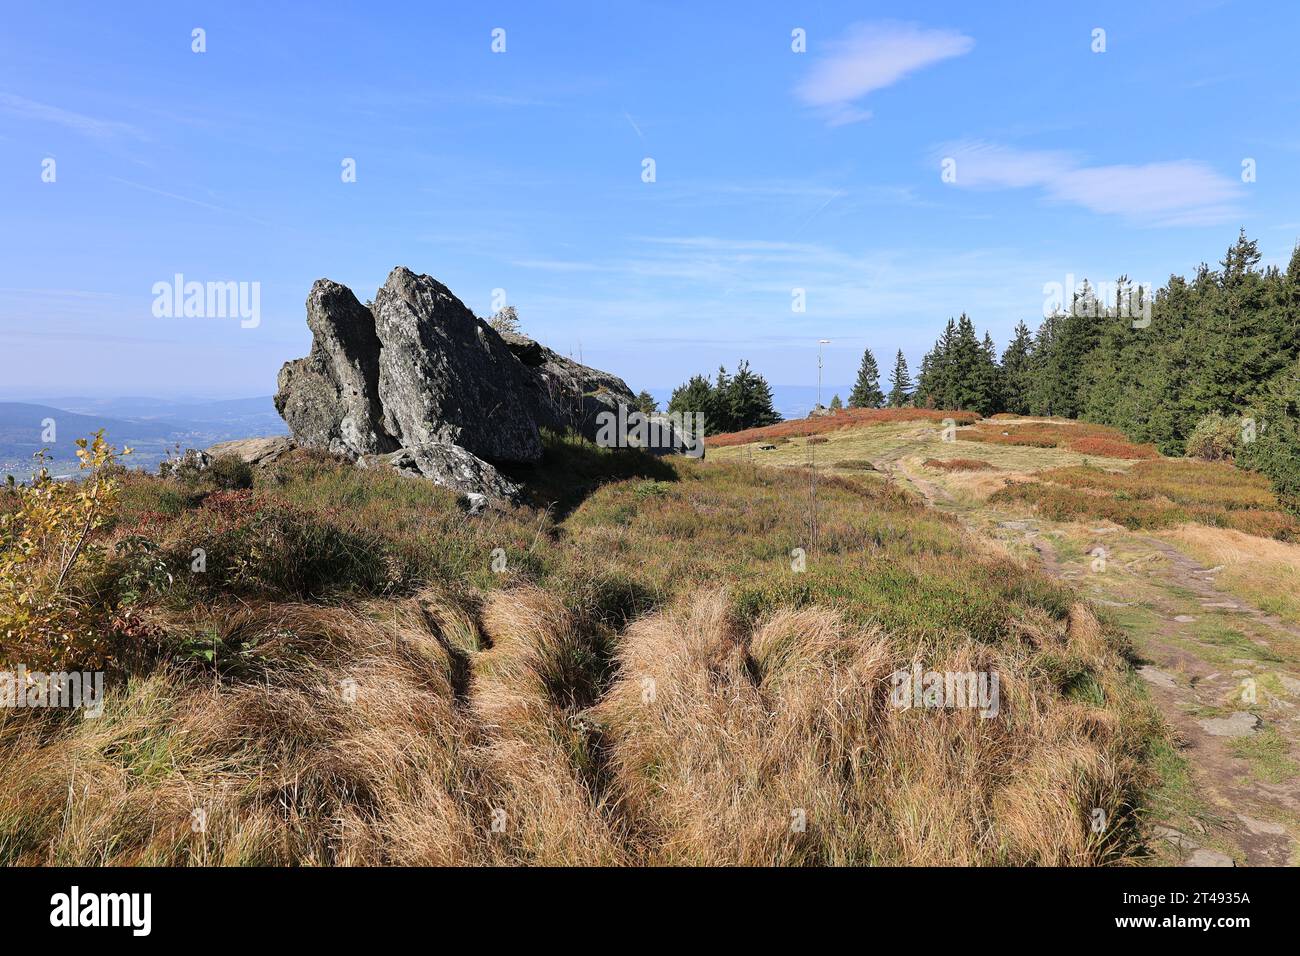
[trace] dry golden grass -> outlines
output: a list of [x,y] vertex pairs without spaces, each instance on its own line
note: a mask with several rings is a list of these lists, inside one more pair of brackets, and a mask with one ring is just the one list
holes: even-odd
[[[1093,864],[1108,859],[1116,833],[1095,839],[1085,822],[1092,807],[1121,808],[1133,768],[1112,719],[1062,697],[1027,668],[1029,651],[1001,651],[974,644],[906,657],[877,628],[852,626],[821,608],[776,612],[748,632],[729,616],[727,601],[717,592],[704,594],[674,612],[639,622],[627,632],[619,655],[620,677],[596,713],[610,731],[616,782],[631,813],[645,821],[651,862],[721,864]],[[890,674],[915,660],[927,669],[1000,673],[1002,711],[987,721],[972,710],[903,710],[889,703]],[[1067,631],[1042,637],[1053,653],[1077,654],[1099,664],[1101,680],[1117,692],[1121,677],[1090,613],[1078,606]]]
[[1208,566],[1224,568],[1216,579],[1219,584],[1261,608],[1293,622],[1300,623],[1300,544],[1264,539],[1235,530],[1190,524],[1172,529],[1162,534]]
[[12,863],[145,864],[260,864],[445,863],[484,859],[472,823],[488,819],[465,795],[479,791],[467,723],[456,715],[448,657],[413,600],[399,609],[383,606],[384,621],[356,610],[277,604],[252,613],[231,610],[235,628],[248,643],[236,675],[212,685],[174,667],[162,668],[109,696],[102,718],[16,715],[0,718],[0,766],[10,782],[0,793],[0,858]]

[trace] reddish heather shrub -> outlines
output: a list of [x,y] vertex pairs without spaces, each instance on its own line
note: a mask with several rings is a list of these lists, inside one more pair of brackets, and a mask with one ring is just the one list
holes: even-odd
[[833,414],[786,421],[770,426],[707,436],[706,447],[724,447],[760,441],[775,441],[782,438],[806,437],[812,435],[865,425],[905,422],[931,422],[940,423],[951,417],[959,425],[967,425],[980,420],[978,412],[909,408],[846,408]]

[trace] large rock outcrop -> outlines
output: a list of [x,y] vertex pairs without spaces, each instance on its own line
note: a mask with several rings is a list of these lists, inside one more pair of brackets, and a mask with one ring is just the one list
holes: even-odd
[[617,413],[619,404],[632,405],[634,396],[622,379],[563,357],[525,336],[499,332],[477,317],[442,283],[400,266],[394,269],[367,308],[344,286],[325,279],[316,281],[307,300],[307,320],[314,337],[307,357],[287,362],[280,372],[275,404],[299,445],[324,448],[371,467],[378,465],[422,476],[477,498],[512,498],[520,490],[494,466],[538,462],[542,452],[539,428],[573,429],[594,440],[601,410]]

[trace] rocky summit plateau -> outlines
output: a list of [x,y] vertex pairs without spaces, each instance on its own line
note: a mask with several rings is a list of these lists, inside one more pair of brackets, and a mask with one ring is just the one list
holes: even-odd
[[619,405],[634,406],[635,396],[621,377],[574,362],[524,335],[498,331],[473,313],[440,281],[401,266],[393,270],[368,307],[344,285],[324,278],[314,283],[306,301],[307,323],[314,336],[308,356],[287,362],[279,373],[275,404],[298,445],[343,454],[365,467],[391,467],[455,489],[472,498],[512,499],[521,491],[496,466],[536,463],[543,456],[540,429],[571,430],[595,441],[601,412],[618,413]]

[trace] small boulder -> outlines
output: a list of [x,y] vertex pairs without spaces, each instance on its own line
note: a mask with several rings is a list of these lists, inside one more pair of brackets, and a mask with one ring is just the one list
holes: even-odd
[[214,458],[220,455],[235,455],[245,462],[255,467],[263,467],[273,463],[284,454],[297,446],[290,436],[270,436],[221,442],[210,446],[206,451],[207,455]]
[[429,442],[382,455],[366,456],[358,460],[358,465],[364,467],[388,467],[407,475],[424,478],[466,495],[477,495],[500,500],[516,500],[521,492],[520,487],[502,475],[496,468],[459,446],[447,442],[441,443]]

